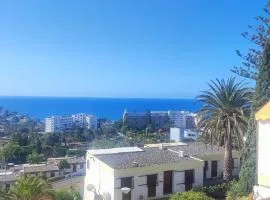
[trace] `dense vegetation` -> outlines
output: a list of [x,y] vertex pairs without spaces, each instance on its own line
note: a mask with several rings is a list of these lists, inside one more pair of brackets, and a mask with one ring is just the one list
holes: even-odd
[[18,179],[14,185],[12,185],[9,191],[0,191],[0,200],[81,200],[82,198],[78,192],[71,190],[63,190],[65,189],[55,191],[49,183],[45,180],[39,177],[36,177],[24,175]]
[[171,200],[214,200],[214,199],[208,196],[205,193],[201,192],[191,191],[187,191],[185,192],[177,193],[173,195],[168,199]]
[[256,181],[256,131],[257,131],[255,118],[254,113],[270,99],[270,40],[268,40],[265,45],[263,56],[257,79],[254,97],[252,105],[252,114],[249,121],[248,130],[246,137],[246,144],[243,155],[245,161],[242,167],[240,178],[239,186],[241,194],[246,194],[251,192],[254,185]]
[[257,27],[249,26],[251,32],[244,32],[242,35],[247,39],[253,43],[252,48],[249,48],[245,55],[238,51],[237,52],[239,56],[243,59],[242,66],[235,67],[233,71],[243,77],[249,78],[255,80],[256,84],[255,91],[252,104],[252,109],[246,134],[246,142],[244,147],[243,158],[243,165],[241,169],[239,185],[235,188],[239,188],[239,195],[247,194],[251,192],[253,187],[256,182],[256,123],[254,117],[255,112],[266,102],[269,101],[270,92],[269,89],[269,75],[270,71],[269,62],[269,46],[270,28],[269,24],[270,20],[270,14],[269,10],[270,6],[270,2],[268,0],[264,9],[264,16],[256,16],[257,23]]

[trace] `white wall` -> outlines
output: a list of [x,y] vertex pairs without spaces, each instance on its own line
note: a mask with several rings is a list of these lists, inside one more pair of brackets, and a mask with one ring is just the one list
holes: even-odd
[[253,196],[254,200],[258,200],[269,199],[270,197],[270,189],[266,187],[260,186],[254,186],[253,191]]
[[84,188],[84,199],[87,200],[94,200],[94,197],[93,192],[87,190],[87,186],[90,184],[94,186],[98,194],[104,195],[105,193],[110,195],[111,199],[114,199],[114,186],[115,188],[114,181],[114,177],[112,172],[111,174],[107,167],[103,163],[96,159],[92,159],[86,158],[88,159],[90,164],[90,168],[88,170],[86,165],[86,172]]
[[258,174],[269,176],[270,176],[270,169],[269,150],[270,132],[270,122],[269,120],[267,121],[259,121],[258,124],[259,128],[258,141]]
[[181,137],[181,129],[179,128],[170,128],[170,140],[172,140],[176,142],[178,142],[182,140],[183,138],[183,134]]
[[180,192],[186,191],[185,190],[185,172],[181,170],[182,171],[174,171],[173,174],[173,193]]
[[[147,174],[142,176],[134,176],[134,188],[131,190],[131,194],[132,200],[138,200],[141,195],[145,198],[143,199],[148,199]],[[173,178],[172,189],[173,193],[186,191],[185,190],[185,183],[184,185],[185,179],[185,172],[183,171],[173,171]],[[203,168],[196,168],[198,169],[194,169],[195,182],[194,182],[193,186],[202,186],[203,184]],[[122,199],[121,184],[121,180],[120,178],[116,178],[114,182],[115,187],[114,192],[114,199],[111,200],[120,200]],[[158,183],[156,189],[156,197],[163,197],[163,186],[164,172],[159,172],[158,175]]]
[[[206,178],[221,178],[223,175],[223,165],[224,161],[222,160],[218,160],[217,163],[217,177],[213,177],[211,176],[212,164],[212,160],[209,160],[208,163],[208,169],[206,173]],[[240,158],[234,158],[234,164],[233,173],[232,171],[233,176],[238,176],[240,171],[241,165],[240,167],[241,162],[240,164]]]
[[195,181],[193,185],[193,187],[202,186],[203,184],[203,168],[198,168],[194,170],[195,177]]

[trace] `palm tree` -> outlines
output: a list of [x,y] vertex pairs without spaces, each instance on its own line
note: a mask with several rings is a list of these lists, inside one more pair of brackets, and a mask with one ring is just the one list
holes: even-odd
[[231,180],[232,176],[232,152],[233,146],[241,147],[243,143],[244,133],[247,127],[247,121],[245,115],[249,109],[251,90],[242,83],[244,82],[236,82],[234,78],[230,78],[226,81],[222,80],[211,81],[209,85],[209,90],[204,91],[197,97],[199,101],[203,103],[202,107],[198,113],[199,124],[198,122],[199,127],[202,131],[204,136],[212,143],[215,143],[219,145],[224,147],[225,151],[224,155],[223,178],[226,181]]
[[44,180],[38,177],[29,176],[25,175],[22,175],[11,188],[9,192],[5,195],[5,199],[8,200],[54,200],[54,192],[50,184],[48,183]]

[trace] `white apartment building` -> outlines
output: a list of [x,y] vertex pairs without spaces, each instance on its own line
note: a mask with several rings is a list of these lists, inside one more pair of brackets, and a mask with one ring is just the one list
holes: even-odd
[[96,117],[92,115],[86,115],[86,128],[94,130],[98,129],[97,128],[97,117]]
[[45,118],[45,132],[56,132],[60,131],[60,126],[61,116],[53,116],[51,117]]
[[[148,146],[142,148],[134,147],[127,147],[108,149],[92,150],[88,150],[86,157],[86,172],[84,188],[84,200],[93,200],[99,198],[114,200],[143,200],[168,197],[171,193],[181,192],[192,189],[194,187],[204,185],[208,179],[218,179],[222,177],[223,168],[222,168],[224,152],[222,148],[215,147],[201,143],[178,143],[178,145],[172,144],[159,144]],[[238,175],[240,168],[240,160],[238,152],[233,152],[234,163],[234,167],[233,171],[234,175]]]
[[62,132],[70,129],[74,126],[80,127],[83,128],[91,129],[95,130],[97,127],[97,119],[95,116],[83,113],[78,113],[80,114],[74,114],[71,116],[50,116],[52,117],[45,118],[45,132],[52,132],[50,133],[57,132]]
[[177,128],[170,128],[170,141],[179,142],[184,141],[182,140],[189,139],[196,140],[198,137],[199,136],[198,133],[189,129]]

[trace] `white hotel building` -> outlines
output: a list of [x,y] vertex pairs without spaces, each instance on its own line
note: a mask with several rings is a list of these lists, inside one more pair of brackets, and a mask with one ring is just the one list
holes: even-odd
[[71,116],[50,116],[52,117],[45,118],[45,132],[49,132],[51,133],[56,132],[60,132],[68,130],[72,128],[72,126],[76,126],[78,127],[90,129],[95,130],[97,127],[97,119],[95,116],[83,113],[78,113],[80,114],[74,114]]

